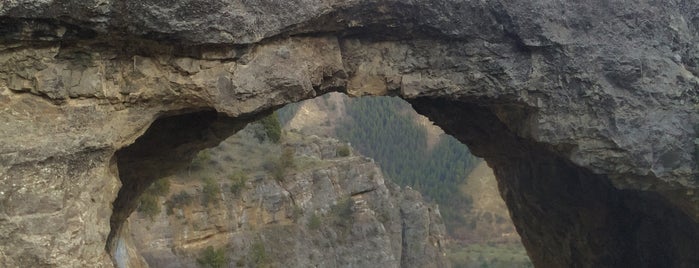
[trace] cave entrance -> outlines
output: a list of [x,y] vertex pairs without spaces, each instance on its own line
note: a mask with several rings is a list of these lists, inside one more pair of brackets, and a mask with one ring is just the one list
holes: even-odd
[[[486,160],[493,168],[498,180],[498,187],[509,209],[512,219],[532,261],[537,267],[610,267],[622,265],[645,267],[663,266],[668,267],[699,263],[694,253],[697,230],[686,215],[670,206],[666,200],[657,195],[614,188],[606,177],[579,167],[555,153],[551,148],[517,135],[522,130],[512,126],[527,126],[511,122],[525,119],[530,111],[516,105],[486,103],[475,100],[453,100],[419,98],[407,100],[415,110],[440,126],[445,132],[468,146],[474,154]],[[206,156],[196,153],[205,148],[213,147],[257,118],[233,119],[220,115],[214,111],[184,111],[175,114],[162,116],[132,145],[118,151],[116,155],[120,178],[123,185],[115,202],[111,233],[107,247],[119,267],[118,237],[124,237],[122,225],[139,204],[139,197],[155,180],[180,172],[190,173],[191,160],[207,162]],[[269,259],[259,237],[243,237],[254,256],[247,256],[245,261]],[[287,235],[298,238],[300,233],[281,228],[275,230],[275,240]],[[202,237],[217,238],[221,226]],[[229,173],[229,191],[234,191],[236,182]],[[305,227],[311,228],[311,216],[307,215]],[[214,257],[219,253],[213,247],[209,255]],[[281,157],[286,153],[281,147],[276,154]],[[310,254],[308,259],[321,256]],[[347,107],[334,107],[339,111]],[[326,127],[321,123],[318,129]]]
[[[115,238],[123,222],[129,221],[127,229],[118,236],[131,236],[128,243],[113,238],[111,251],[117,262],[125,263],[126,245],[132,242],[150,266],[171,266],[175,257],[184,262],[190,261],[205,249],[203,241],[210,241],[217,248],[222,248],[218,232],[237,232],[233,237],[250,235],[250,222],[268,222],[266,228],[290,223],[288,217],[305,232],[310,232],[309,224],[317,215],[333,232],[340,228],[332,224],[330,213],[332,206],[322,207],[319,203],[336,204],[346,198],[356,198],[353,209],[356,215],[366,201],[375,218],[381,218],[380,229],[406,234],[381,241],[402,247],[416,243],[414,231],[403,231],[412,227],[430,233],[422,225],[443,226],[433,230],[434,234],[420,237],[434,245],[421,245],[434,251],[430,257],[401,250],[392,254],[398,262],[414,263],[437,258],[444,264],[449,260],[442,255],[460,256],[452,261],[464,264],[493,264],[525,266],[530,264],[506,208],[499,195],[494,177],[486,164],[469,153],[466,147],[421,116],[406,101],[393,97],[374,97],[350,98],[340,93],[329,93],[314,99],[288,105],[261,119],[224,141],[229,132],[239,130],[238,126],[220,130],[223,117],[212,110],[161,116],[133,146],[120,150],[117,156],[123,186],[112,219]],[[346,168],[334,166],[344,161],[360,166],[378,167],[382,176],[364,182],[358,186],[346,185],[351,179],[336,174],[328,183],[358,189],[330,193],[326,200],[302,200],[311,190],[293,190],[293,185],[278,178],[274,166],[289,147],[295,150],[295,166],[281,176],[319,176],[307,170],[319,167],[315,172]],[[234,204],[244,201],[228,195],[241,195],[241,199],[259,187],[268,187],[272,184],[280,186],[275,189],[288,196],[287,215],[280,212],[238,212],[225,213],[231,220],[248,221],[233,227],[213,219],[208,222],[197,222],[194,209],[202,213],[210,206],[216,210],[242,210]],[[400,206],[408,200],[374,200],[410,193],[396,190],[393,183],[421,192],[426,211],[417,212]],[[476,166],[484,168],[488,181],[465,185],[465,179]],[[148,247],[146,242],[161,241],[168,239],[177,240],[168,252]],[[484,209],[482,203],[490,201],[477,199],[473,208],[472,192],[482,192],[478,198],[495,199],[496,211]],[[373,168],[367,168],[367,174],[350,169],[345,172],[357,177],[373,175]],[[191,231],[188,238],[175,234],[196,224],[201,230]],[[361,197],[379,187],[385,197]],[[249,244],[234,246],[236,252],[248,252]],[[509,254],[507,259],[487,252],[492,249]],[[179,227],[158,226],[164,219],[180,222],[167,224]],[[383,202],[389,202],[395,213],[388,211]],[[424,215],[428,219],[422,223],[415,215]],[[371,163],[362,162],[363,156],[372,157]],[[362,224],[370,227],[377,223],[369,221]],[[276,124],[279,130],[264,130]],[[159,238],[153,232],[169,233]],[[366,245],[366,250],[381,251]],[[146,180],[142,178],[164,178],[159,180]],[[391,180],[390,185],[384,185],[383,180]],[[217,144],[214,148],[197,151]],[[402,222],[407,219],[411,221],[403,226]],[[253,219],[255,214],[266,215]],[[320,255],[316,259],[328,258]]]
[[111,229],[107,245],[109,252],[115,247],[115,242],[113,238],[119,235],[123,223],[138,205],[138,200],[141,195],[154,181],[169,175],[189,163],[197,152],[205,148],[214,146],[243,127],[247,121],[243,119],[235,120],[219,114],[212,110],[201,110],[199,111],[180,111],[168,114],[164,114],[153,123],[144,134],[137,139],[133,144],[117,151],[115,155],[120,179],[122,184],[117,197],[113,204],[113,213],[110,220]]

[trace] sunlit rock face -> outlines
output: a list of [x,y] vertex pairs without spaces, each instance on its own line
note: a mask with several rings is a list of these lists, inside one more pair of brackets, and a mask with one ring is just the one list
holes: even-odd
[[[169,187],[158,199],[159,212],[150,214],[141,211],[131,214],[116,241],[114,257],[117,263],[130,263],[129,267],[138,267],[141,259],[151,267],[195,267],[204,250],[209,246],[224,251],[225,267],[431,267],[437,268],[449,267],[445,254],[446,231],[437,205],[427,203],[417,191],[399,187],[386,178],[374,160],[360,155],[353,150],[345,155],[338,153],[338,148],[349,148],[345,142],[289,131],[279,143],[258,140],[255,136],[265,132],[259,124],[252,124],[212,149],[202,152],[196,160],[185,169],[164,178]],[[269,173],[270,159],[277,160],[283,149],[293,148],[289,158],[293,165],[280,174]],[[221,189],[214,194],[206,189]]]
[[[235,127],[283,105],[334,90],[352,94],[398,95],[412,102],[416,108],[487,160],[494,169],[516,225],[535,265],[542,267],[571,266],[696,266],[698,205],[695,193],[698,175],[696,148],[699,96],[699,7],[693,1],[596,3],[575,1],[355,1],[295,0],[282,3],[213,1],[61,1],[15,0],[0,3],[0,181],[0,266],[113,266],[107,241],[111,230],[121,223],[111,215],[127,215],[139,188],[118,195],[121,185],[146,185],[155,178],[119,175],[126,172],[119,152],[140,152],[129,156],[164,167],[153,174],[166,174],[178,165],[167,165],[164,154],[178,152],[183,160],[235,131]],[[157,146],[136,141],[156,119],[204,111],[216,111],[216,122],[227,122],[227,131],[206,131],[182,140],[164,141]],[[162,151],[138,151],[136,148],[170,148]],[[169,133],[196,133],[183,127]]]

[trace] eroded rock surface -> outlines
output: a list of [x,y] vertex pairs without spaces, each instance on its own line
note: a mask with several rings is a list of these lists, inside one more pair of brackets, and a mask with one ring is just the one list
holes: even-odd
[[[699,6],[692,0],[600,2],[578,1],[371,1],[295,0],[282,3],[239,1],[61,1],[13,0],[0,2],[0,179],[0,265],[5,266],[113,266],[105,249],[112,210],[120,185],[134,182],[119,176],[117,151],[135,142],[158,117],[209,110],[241,123],[281,105],[336,90],[357,94],[399,95],[413,102],[419,110],[469,146],[494,167],[514,220],[535,265],[543,267],[566,266],[612,266],[628,263],[650,266],[696,266],[698,205],[696,194],[698,172],[695,142],[699,120]],[[656,249],[662,249],[662,258],[646,259]],[[154,153],[149,159],[166,159]]]
[[[385,179],[375,161],[359,155],[338,156],[337,150],[347,145],[336,140],[295,133],[286,134],[282,144],[258,143],[255,134],[262,132],[259,125],[252,125],[217,146],[203,153],[206,159],[200,158],[185,171],[166,177],[170,184],[168,193],[158,199],[159,212],[154,215],[142,212],[132,214],[128,221],[129,228],[119,241],[124,249],[117,247],[117,252],[126,252],[131,248],[130,254],[117,254],[116,263],[132,263],[121,267],[138,267],[141,256],[150,267],[194,267],[205,249],[210,246],[225,252],[227,267],[436,267],[448,267],[444,249],[446,231],[437,207],[425,202],[417,191],[401,188]],[[278,157],[282,147],[294,148],[293,165],[278,179],[265,167]],[[208,195],[206,177],[219,192],[211,199]]]

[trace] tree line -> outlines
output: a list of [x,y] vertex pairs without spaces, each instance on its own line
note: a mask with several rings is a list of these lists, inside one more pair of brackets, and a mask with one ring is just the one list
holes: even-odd
[[[432,148],[428,148],[427,143],[428,134],[426,129],[414,120],[414,112],[411,105],[399,98],[383,97],[364,97],[345,100],[346,111],[348,116],[339,122],[335,128],[338,138],[348,142],[362,154],[374,159],[382,169],[385,175],[399,185],[412,187],[429,199],[437,202],[448,229],[455,224],[463,224],[463,216],[471,206],[471,198],[459,192],[459,187],[479,160],[471,155],[467,147],[449,135],[442,135],[438,143]],[[296,106],[279,113],[283,115],[282,121],[289,120]]]

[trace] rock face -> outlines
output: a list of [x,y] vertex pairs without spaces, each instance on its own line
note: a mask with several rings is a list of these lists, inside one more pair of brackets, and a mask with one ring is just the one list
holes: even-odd
[[[424,202],[419,193],[410,189],[403,190],[389,181],[385,181],[381,171],[373,160],[360,156],[338,156],[337,149],[346,146],[338,141],[314,136],[308,137],[294,133],[287,134],[282,145],[253,142],[257,125],[252,125],[205,153],[207,159],[193,170],[167,177],[171,184],[169,194],[159,199],[160,212],[150,216],[135,212],[129,219],[130,233],[123,235],[117,243],[130,250],[131,254],[115,254],[116,263],[131,263],[121,267],[138,267],[141,255],[149,267],[195,267],[197,259],[208,246],[224,250],[227,262],[226,267],[258,267],[267,265],[273,267],[448,267],[443,246],[445,229],[437,208]],[[283,178],[277,179],[262,167],[269,165],[270,157],[278,156],[282,146],[295,149],[295,166],[286,172]],[[221,191],[207,201],[206,183],[199,179],[209,176]]]
[[[408,100],[421,113],[466,144],[493,167],[516,226],[536,267],[604,267],[624,265],[642,267],[690,267],[699,265],[699,204],[695,193],[699,173],[696,144],[699,121],[699,6],[691,0],[602,2],[578,1],[448,1],[298,0],[281,3],[219,0],[159,1],[61,1],[13,0],[0,3],[0,176],[0,266],[113,266],[108,252],[113,251],[125,216],[133,211],[135,199],[151,181],[171,173],[201,149],[222,140],[245,123],[281,105],[332,91],[344,91],[353,94],[398,95]],[[173,139],[160,140],[144,134],[150,125],[149,133],[165,133]],[[138,170],[140,162],[162,169]]]

